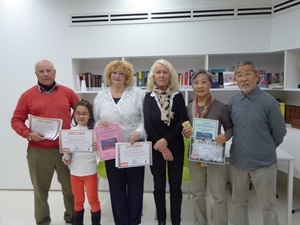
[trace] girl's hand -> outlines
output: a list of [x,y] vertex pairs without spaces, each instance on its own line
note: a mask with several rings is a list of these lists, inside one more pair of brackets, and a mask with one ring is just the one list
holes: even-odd
[[162,151],[161,152],[162,154],[164,159],[167,161],[173,161],[173,159],[174,159],[172,154],[170,150],[168,149],[170,148],[166,148]]
[[162,138],[156,142],[154,146],[154,149],[157,150],[161,151],[165,150],[166,146],[167,148],[168,142],[167,143],[166,139]]
[[217,142],[222,144],[223,143],[224,143],[228,140],[226,136],[223,134],[219,134],[216,138],[216,140]]
[[140,133],[136,131],[135,131],[131,133],[130,138],[130,143],[133,144],[134,144],[134,142],[139,140],[140,138]]
[[94,152],[97,152],[98,150],[97,142],[94,142],[92,146]]
[[63,158],[62,160],[65,166],[66,165],[70,165],[71,163],[71,162],[66,160]]

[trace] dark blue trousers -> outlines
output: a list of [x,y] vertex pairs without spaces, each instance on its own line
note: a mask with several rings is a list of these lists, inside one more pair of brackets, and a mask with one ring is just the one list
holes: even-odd
[[137,225],[141,223],[142,210],[143,206],[144,179],[144,174],[145,168],[143,167],[124,168],[120,169],[115,166],[115,160],[109,160],[105,162],[107,174],[108,178],[112,209],[115,225]]

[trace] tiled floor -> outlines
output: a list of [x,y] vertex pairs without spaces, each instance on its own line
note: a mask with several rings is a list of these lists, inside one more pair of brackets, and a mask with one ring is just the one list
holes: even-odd
[[[0,225],[35,225],[33,214],[33,191],[20,191],[0,190]],[[65,225],[62,218],[64,209],[63,210],[62,196],[60,191],[51,191],[49,197],[49,201],[51,213],[52,221],[51,225]],[[155,208],[152,193],[144,193],[144,204],[142,221],[142,225],[156,225],[157,223],[155,219]],[[113,225],[109,193],[107,192],[99,192],[102,210],[102,218],[101,225]],[[182,208],[182,225],[192,225],[193,217],[192,200],[188,199],[188,195],[184,193]],[[262,225],[262,220],[259,208],[256,207],[256,200],[254,191],[251,191],[250,205],[250,211],[249,216],[251,225]],[[278,206],[280,225],[286,225],[286,195],[284,191],[278,190],[279,197],[278,200]],[[300,225],[300,211],[292,215],[292,225]],[[293,204],[294,208],[300,208],[300,199],[294,199]],[[85,225],[91,224],[89,213],[85,213]],[[230,209],[230,193],[229,196],[229,215],[233,213]],[[86,212],[90,211],[87,203],[86,202]],[[168,219],[167,224],[171,225],[169,218]],[[168,205],[169,201],[167,201]]]

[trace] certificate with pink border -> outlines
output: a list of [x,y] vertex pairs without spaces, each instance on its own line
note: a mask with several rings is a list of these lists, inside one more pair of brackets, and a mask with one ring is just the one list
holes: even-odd
[[119,125],[117,124],[111,124],[113,125],[105,126],[99,126],[94,129],[95,134],[97,142],[99,158],[104,161],[112,159],[115,159],[115,144],[119,142],[121,142]]

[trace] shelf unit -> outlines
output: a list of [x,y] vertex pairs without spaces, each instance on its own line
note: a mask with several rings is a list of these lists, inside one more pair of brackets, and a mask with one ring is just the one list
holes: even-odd
[[[262,53],[240,54],[212,54],[192,55],[170,56],[166,55],[156,56],[119,57],[103,58],[73,58],[72,62],[74,86],[76,92],[79,96],[92,102],[99,91],[91,91],[81,92],[80,87],[76,78],[80,72],[89,72],[98,74],[102,74],[106,65],[111,61],[117,59],[123,59],[132,63],[134,67],[135,71],[140,71],[149,70],[154,62],[160,58],[164,58],[171,62],[177,72],[183,73],[190,70],[195,70],[202,68],[209,70],[216,69],[224,69],[228,71],[232,71],[235,64],[239,61],[245,59],[253,60],[259,70],[267,70],[272,73],[277,72],[284,72],[284,85],[283,89],[279,89],[261,88],[277,98],[279,98],[287,104],[300,106],[300,88],[297,86],[300,85],[300,49],[293,49],[283,51]],[[295,177],[300,178],[300,130],[287,126],[288,133],[282,146],[287,152],[295,157]],[[236,86],[231,88],[219,88],[211,90],[212,96],[226,104],[229,98],[240,91]],[[194,96],[192,89],[181,89],[187,103],[193,100]],[[287,170],[284,166],[279,164],[279,169],[286,172]]]
[[[265,90],[288,104],[295,105],[300,105],[300,88],[297,87],[300,85],[300,49],[289,50],[276,52],[243,54],[214,54],[192,55],[170,56],[151,56],[131,57],[91,58],[76,58],[72,59],[73,77],[75,90],[80,97],[85,99],[92,100],[98,92],[96,91],[91,91],[81,92],[78,77],[79,72],[89,72],[98,74],[102,74],[106,64],[115,59],[123,59],[132,63],[136,72],[137,71],[149,70],[156,59],[164,58],[171,62],[178,73],[184,74],[185,71],[194,70],[201,68],[209,70],[216,69],[224,69],[227,71],[232,71],[235,64],[242,59],[248,59],[254,61],[258,70],[267,70],[272,73],[279,72],[279,73],[284,72],[284,89],[278,89],[262,88]],[[234,87],[232,88],[224,88],[212,89],[212,92],[215,98],[220,98],[220,100],[226,103],[231,95],[238,92],[238,88]],[[187,104],[194,97],[191,89],[182,89]]]

